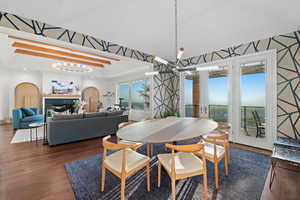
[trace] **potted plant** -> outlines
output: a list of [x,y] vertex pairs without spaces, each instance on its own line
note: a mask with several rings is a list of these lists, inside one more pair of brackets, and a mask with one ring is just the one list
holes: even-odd
[[175,111],[170,111],[166,113],[165,116],[165,117],[172,116],[180,117],[179,112]]

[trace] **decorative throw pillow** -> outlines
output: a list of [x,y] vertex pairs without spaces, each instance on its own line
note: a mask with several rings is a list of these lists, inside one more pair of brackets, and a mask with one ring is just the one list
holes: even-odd
[[31,116],[35,115],[35,112],[30,108],[21,108],[23,113],[26,115],[24,116]]

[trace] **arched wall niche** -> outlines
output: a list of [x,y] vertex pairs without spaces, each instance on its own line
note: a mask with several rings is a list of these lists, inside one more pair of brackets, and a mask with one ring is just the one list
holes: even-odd
[[82,90],[82,99],[87,103],[86,107],[86,111],[89,112],[97,112],[98,110],[97,106],[100,99],[100,94],[99,90],[95,87],[93,86],[89,86],[91,87],[87,87]]
[[41,98],[39,89],[35,84],[28,82],[22,82],[15,87],[15,108],[29,107],[33,107],[38,108],[40,107]]

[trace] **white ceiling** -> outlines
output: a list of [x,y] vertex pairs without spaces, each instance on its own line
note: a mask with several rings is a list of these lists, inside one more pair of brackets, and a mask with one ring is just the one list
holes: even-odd
[[[169,59],[174,58],[174,0],[131,0],[127,1],[121,0],[98,0],[80,1],[60,0],[42,1],[28,0],[24,1],[14,0],[1,0],[0,5],[1,10],[7,11],[14,14],[39,20],[57,26],[65,27],[78,32],[86,33],[98,38],[110,41]],[[286,33],[300,29],[300,11],[300,0],[228,0],[224,1],[216,0],[178,0],[180,21],[179,43],[186,48],[185,57],[193,56],[238,44]]]
[[[70,72],[63,72],[56,69],[52,67],[52,63],[63,62],[55,60],[27,55],[17,54],[13,52],[16,48],[11,46],[15,39],[9,39],[7,34],[11,34],[17,36],[21,36],[26,38],[49,43],[61,46],[84,51],[86,52],[95,53],[99,54],[99,52],[92,49],[75,45],[60,41],[48,39],[45,42],[45,38],[36,36],[35,35],[18,32],[0,28],[0,68],[4,68],[18,70],[22,70],[48,72],[53,72],[66,73],[70,74]],[[143,74],[147,71],[151,71],[151,64],[142,62],[137,60],[119,56],[114,55],[106,53],[107,54],[101,53],[105,56],[109,56],[113,58],[117,58],[121,61],[112,61],[112,65],[105,64],[103,68],[101,67],[90,67],[94,70],[89,73],[74,73],[72,74],[91,76],[89,77],[108,78],[116,78],[120,76],[125,76],[133,73],[136,74]]]

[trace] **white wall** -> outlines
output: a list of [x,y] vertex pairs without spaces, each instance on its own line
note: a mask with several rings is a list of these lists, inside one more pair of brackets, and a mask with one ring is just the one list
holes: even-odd
[[100,100],[103,104],[103,107],[107,107],[113,104],[114,104],[114,98],[111,98],[111,99],[103,97],[104,94],[108,92],[114,92],[114,87],[112,81],[107,79],[99,78],[84,77],[82,80],[82,89],[83,89],[87,87],[92,86],[97,87],[100,93]]
[[107,101],[107,99],[103,99],[102,95],[108,91],[114,91],[114,85],[106,79],[84,77],[77,75],[72,75],[59,73],[45,72],[31,71],[17,70],[13,69],[3,68],[0,62],[0,122],[11,115],[11,111],[14,107],[15,102],[14,91],[15,87],[20,83],[25,82],[29,82],[33,83],[39,87],[41,93],[51,93],[51,80],[68,81],[73,81],[79,85],[82,90],[86,87],[93,86],[99,89],[100,95],[100,101],[102,101],[105,107],[106,107],[114,103],[113,98],[111,102]]
[[82,82],[82,80],[80,76],[71,74],[63,73],[47,72],[43,72],[42,79],[43,83],[42,92],[44,94],[50,94],[52,93],[52,89],[51,82],[53,80],[57,80],[61,82],[67,83],[72,82],[74,82],[75,85],[79,85],[80,89],[81,88]]
[[105,98],[103,98],[103,94],[104,94],[109,91],[113,92],[114,91],[112,82],[108,79],[104,78],[98,78],[87,76],[81,76],[72,74],[64,73],[44,72],[43,73],[43,93],[47,94],[51,93],[51,84],[50,84],[52,80],[58,80],[64,82],[69,82],[73,81],[75,85],[79,85],[80,90],[79,95],[83,89],[87,87],[93,86],[97,88],[99,90],[100,94],[100,101],[103,102],[103,106],[106,107],[112,104],[113,104],[113,98],[110,102]]
[[14,93],[14,88],[20,83],[25,82],[29,82],[33,83],[39,87],[41,90],[42,82],[41,73],[39,72],[30,72],[22,70],[16,71],[18,70],[14,70],[2,69],[0,67],[0,120],[2,120],[11,115],[11,111],[14,107],[14,98],[15,100]]

